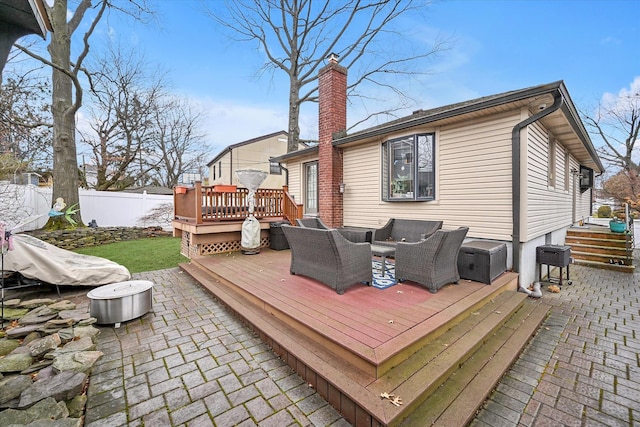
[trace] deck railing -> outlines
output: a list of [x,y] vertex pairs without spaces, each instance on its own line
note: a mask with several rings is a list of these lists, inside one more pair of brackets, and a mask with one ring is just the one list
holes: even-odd
[[[238,188],[234,191],[216,191],[215,186],[202,186],[200,182],[196,182],[193,187],[175,187],[174,192],[174,219],[201,224],[229,220],[243,220],[249,215],[248,188]],[[302,205],[296,204],[294,199],[288,193],[288,189],[285,185],[282,189],[258,189],[255,194],[255,206],[253,214],[258,219],[274,217],[285,218],[295,225],[295,219],[302,218]]]

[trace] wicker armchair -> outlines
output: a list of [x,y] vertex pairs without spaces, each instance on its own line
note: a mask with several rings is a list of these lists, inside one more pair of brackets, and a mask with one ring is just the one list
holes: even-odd
[[323,223],[321,219],[318,217],[310,217],[308,218],[296,219],[296,222],[298,226],[302,227],[318,229],[322,229],[327,230],[331,228],[327,226],[327,225]]
[[420,242],[408,243],[399,242],[396,247],[395,262],[395,273],[398,280],[410,280],[425,286],[433,293],[446,284],[458,282],[460,278],[457,266],[458,253],[468,231],[468,227],[461,227],[455,230],[438,230],[428,238]]
[[418,242],[430,236],[442,227],[443,221],[397,219],[391,218],[384,227],[374,230],[372,238],[372,243],[377,245],[388,246],[395,246],[399,242]]
[[372,283],[372,257],[370,243],[354,243],[347,240],[336,230],[324,230],[311,228],[283,225],[282,228],[289,244],[291,251],[291,260],[290,273],[303,275],[321,282],[336,290],[338,294],[343,294],[345,289],[354,284],[364,282],[368,284]]

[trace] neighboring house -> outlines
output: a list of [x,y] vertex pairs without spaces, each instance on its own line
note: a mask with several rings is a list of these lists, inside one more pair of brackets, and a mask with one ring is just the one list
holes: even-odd
[[381,227],[390,217],[444,220],[444,228],[470,227],[467,238],[507,242],[509,267],[520,274],[521,284],[526,285],[536,281],[536,246],[548,244],[563,244],[567,228],[591,214],[593,176],[603,171],[603,166],[562,81],[485,97],[429,110],[419,110],[409,116],[351,134],[346,133],[346,70],[333,59],[319,74],[319,146],[285,154],[274,160],[284,163],[289,172],[289,192],[304,205],[305,215],[319,215],[324,222],[334,227],[343,226]]
[[[288,134],[285,130],[258,137],[228,146],[207,164],[209,168],[209,185],[224,184],[239,185],[234,171],[249,169],[263,170],[268,173],[270,172],[270,158],[279,156],[287,152],[287,140]],[[270,173],[261,185],[261,188],[282,188],[286,183],[286,174],[281,171],[277,173]]]

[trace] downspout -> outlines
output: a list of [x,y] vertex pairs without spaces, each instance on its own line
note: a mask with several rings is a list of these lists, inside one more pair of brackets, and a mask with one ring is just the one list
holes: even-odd
[[560,91],[556,91],[554,95],[554,101],[551,106],[537,113],[525,120],[515,125],[512,131],[512,221],[513,225],[512,238],[513,264],[513,272],[520,272],[520,225],[521,201],[520,194],[521,172],[520,153],[521,155],[521,144],[520,131],[524,128],[559,109],[563,104],[564,100]]

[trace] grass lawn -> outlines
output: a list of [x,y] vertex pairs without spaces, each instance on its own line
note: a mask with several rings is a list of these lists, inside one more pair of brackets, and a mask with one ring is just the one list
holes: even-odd
[[100,246],[88,247],[75,250],[74,252],[105,258],[125,266],[131,273],[135,273],[177,267],[179,263],[188,262],[188,259],[180,254],[180,249],[181,239],[172,237],[158,237],[156,238],[150,238],[106,244]]

